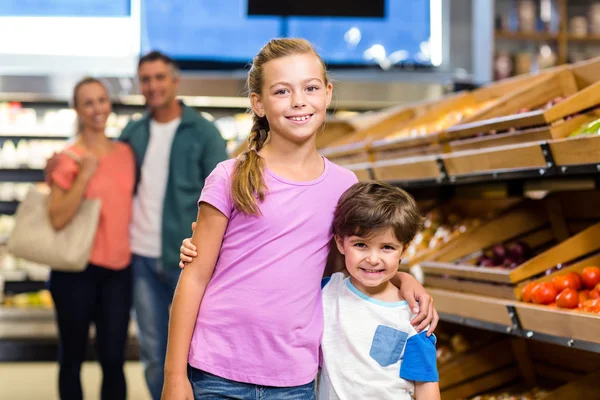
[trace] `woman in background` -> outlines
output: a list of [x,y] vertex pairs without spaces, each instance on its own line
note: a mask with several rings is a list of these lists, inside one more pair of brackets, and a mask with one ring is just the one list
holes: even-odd
[[77,212],[80,205],[85,198],[96,198],[101,200],[100,218],[88,265],[83,272],[69,272],[51,271],[50,289],[55,305],[60,344],[59,351],[59,391],[61,400],[78,400],[83,398],[80,376],[81,364],[85,361],[90,323],[95,323],[97,353],[103,373],[101,400],[118,400],[126,398],[126,384],[123,370],[132,298],[132,285],[130,265],[131,256],[129,234],[135,178],[135,162],[133,153],[126,144],[111,140],[105,134],[106,122],[112,109],[106,88],[100,81],[92,78],[85,78],[76,85],[73,92],[73,105],[79,120],[77,137],[58,157],[48,176],[51,192],[49,204],[50,220],[55,229],[59,230],[66,226]]

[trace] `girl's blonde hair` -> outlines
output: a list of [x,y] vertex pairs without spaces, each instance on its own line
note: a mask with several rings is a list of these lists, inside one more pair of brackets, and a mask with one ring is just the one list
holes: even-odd
[[[248,150],[241,154],[238,158],[232,178],[232,194],[234,205],[238,211],[250,215],[259,215],[258,201],[264,201],[266,189],[263,176],[264,168],[264,161],[258,154],[267,141],[270,128],[267,118],[258,116],[253,112],[253,125],[248,140]],[[263,67],[267,62],[288,56],[304,54],[313,54],[318,58],[323,67],[325,85],[329,82],[327,77],[326,66],[309,41],[302,39],[285,38],[283,39],[274,39],[268,42],[254,58],[247,80],[247,86],[249,94],[254,93],[260,95],[263,87]]]

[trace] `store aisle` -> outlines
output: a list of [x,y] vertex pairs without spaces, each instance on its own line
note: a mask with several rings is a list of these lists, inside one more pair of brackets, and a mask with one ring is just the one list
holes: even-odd
[[[58,366],[54,363],[0,363],[0,400],[58,400],[57,383]],[[128,400],[149,400],[150,398],[144,381],[141,363],[137,362],[127,362],[126,367],[126,373],[128,388]],[[98,400],[101,380],[101,371],[99,365],[93,361],[84,364],[82,371],[82,378],[85,400]]]

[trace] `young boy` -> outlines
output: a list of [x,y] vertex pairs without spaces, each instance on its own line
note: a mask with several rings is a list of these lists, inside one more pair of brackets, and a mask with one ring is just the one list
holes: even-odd
[[324,279],[322,293],[325,323],[322,344],[322,368],[318,387],[320,400],[345,399],[411,399],[413,395],[416,400],[433,400],[440,399],[436,361],[435,335],[427,337],[425,332],[417,333],[409,322],[413,315],[398,290],[390,281],[397,271],[404,250],[421,228],[422,218],[412,197],[402,190],[381,182],[362,182],[354,185],[343,194],[336,208],[333,226],[337,247],[345,258],[346,271]]

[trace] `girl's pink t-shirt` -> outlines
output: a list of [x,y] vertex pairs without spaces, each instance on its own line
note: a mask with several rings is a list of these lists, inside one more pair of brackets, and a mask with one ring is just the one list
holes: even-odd
[[234,210],[231,192],[231,177],[236,160],[228,160],[219,164],[207,179],[199,201],[211,204],[229,218],[229,224],[225,233],[219,258],[201,303],[192,339],[188,362],[195,368],[231,380],[259,385],[283,387],[305,385],[316,377],[319,359],[319,347],[323,331],[323,315],[320,286],[332,236],[332,224],[334,211],[341,194],[358,180],[353,173],[324,159],[325,166],[323,174],[315,181],[295,182],[279,177],[266,168],[264,178],[268,189],[264,202],[259,204],[262,216],[249,216]]
[[[130,264],[131,256],[129,229],[132,213],[133,196],[135,181],[135,159],[131,148],[126,144],[115,141],[113,151],[99,159],[98,166],[93,176],[88,183],[85,193],[85,198],[96,198],[101,200],[101,206],[100,219],[90,257],[90,263],[113,270],[120,270],[125,268]],[[59,154],[59,161],[49,178],[49,183],[54,183],[64,190],[70,190],[79,170],[79,166],[74,159],[64,154]],[[77,147],[71,146],[67,149],[81,156],[83,151]]]

